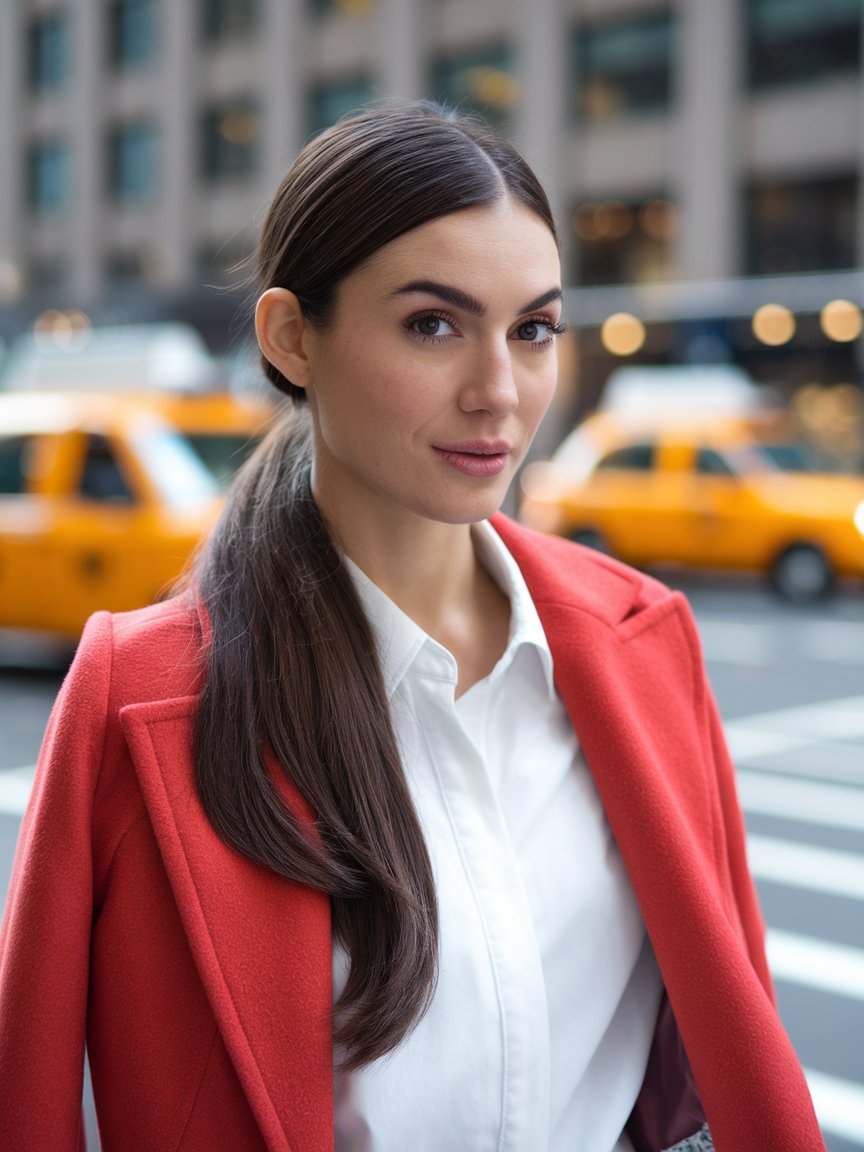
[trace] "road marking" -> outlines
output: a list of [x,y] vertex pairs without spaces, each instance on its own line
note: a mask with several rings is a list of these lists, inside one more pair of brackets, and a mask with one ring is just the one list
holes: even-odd
[[864,624],[848,621],[809,621],[800,623],[795,632],[802,652],[808,659],[841,664],[864,664]]
[[707,663],[725,663],[758,667],[775,664],[777,655],[774,648],[773,639],[769,626],[739,622],[699,621],[698,626],[704,657]]
[[861,790],[836,784],[824,784],[809,780],[785,778],[781,781],[768,775],[748,770],[739,770],[737,774],[739,793],[742,807],[747,812],[780,817],[788,820],[831,827],[864,831],[864,794]]
[[726,728],[727,741],[733,760],[739,768],[751,767],[761,772],[864,786],[864,745],[843,742],[819,740],[768,731],[737,729],[733,725]]
[[747,761],[789,751],[812,742],[809,738],[786,732],[751,727],[747,720],[739,722],[727,722],[724,727],[730,753],[735,761]]
[[8,770],[0,771],[0,814],[11,815],[22,815],[26,807],[32,787],[35,770],[35,765],[31,765]]
[[864,1143],[864,1086],[810,1069],[805,1067],[804,1071],[810,1089],[815,1111],[821,1127],[826,1132],[855,1143]]
[[729,728],[737,730],[748,730],[755,729],[774,732],[788,736],[797,735],[801,737],[820,740],[852,740],[864,738],[864,696],[838,698],[822,702],[741,717],[726,723]]
[[749,835],[747,841],[748,859],[752,875],[756,879],[791,887],[864,901],[864,856],[846,852],[757,835]]
[[784,650],[801,656],[811,662],[844,665],[864,665],[864,624],[854,621],[808,621],[798,623],[793,630],[783,625],[747,623],[739,621],[699,619],[698,629],[706,662],[758,667],[775,664],[784,658]]
[[811,937],[775,929],[768,929],[766,941],[767,956],[772,974],[776,980],[826,992],[851,999],[864,1000],[864,951]]

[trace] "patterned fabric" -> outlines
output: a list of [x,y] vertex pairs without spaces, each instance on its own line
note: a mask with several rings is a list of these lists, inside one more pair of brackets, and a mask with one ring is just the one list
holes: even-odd
[[714,1145],[707,1123],[700,1131],[691,1136],[684,1139],[668,1149],[663,1152],[714,1152]]

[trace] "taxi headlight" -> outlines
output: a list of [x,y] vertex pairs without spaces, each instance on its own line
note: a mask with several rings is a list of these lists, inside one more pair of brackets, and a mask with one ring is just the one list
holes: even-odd
[[853,516],[853,521],[857,530],[861,536],[864,536],[864,500],[858,504]]

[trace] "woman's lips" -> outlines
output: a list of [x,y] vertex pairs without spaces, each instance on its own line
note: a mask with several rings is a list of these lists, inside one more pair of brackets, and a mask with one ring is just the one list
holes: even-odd
[[433,445],[433,450],[448,464],[464,474],[475,477],[484,478],[497,476],[505,469],[511,445],[500,441],[491,442],[473,441],[456,444]]

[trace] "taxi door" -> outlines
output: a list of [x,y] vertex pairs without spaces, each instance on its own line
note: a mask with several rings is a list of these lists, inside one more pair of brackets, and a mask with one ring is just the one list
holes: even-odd
[[98,610],[122,611],[151,603],[165,579],[153,573],[154,543],[152,499],[118,441],[100,432],[77,432],[74,437],[75,450],[66,462],[68,470],[66,491],[57,502],[51,536],[52,574],[55,585],[54,608],[45,607],[46,627],[62,631],[78,632],[89,615]]
[[37,629],[49,626],[42,623],[47,599],[59,593],[48,576],[52,566],[51,534],[55,520],[55,494],[53,488],[58,463],[63,455],[66,438],[61,434],[29,432],[25,434],[0,435],[0,627]]
[[691,530],[689,535],[690,563],[719,568],[749,568],[761,566],[767,557],[769,539],[764,532],[764,517],[744,477],[738,475],[722,451],[708,446],[694,446],[690,477]]

